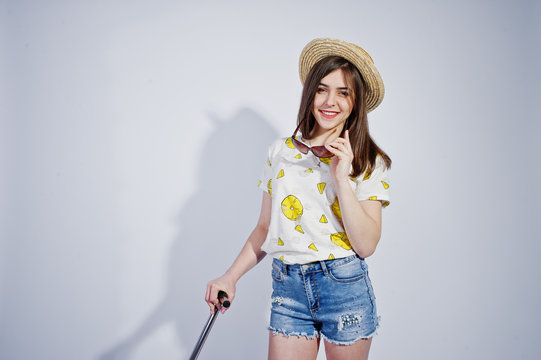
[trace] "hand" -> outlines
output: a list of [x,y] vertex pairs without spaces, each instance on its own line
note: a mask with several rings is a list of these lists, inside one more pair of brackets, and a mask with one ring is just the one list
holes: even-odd
[[232,303],[235,296],[236,286],[235,282],[226,274],[216,279],[209,281],[207,284],[205,299],[210,308],[210,312],[214,313],[215,305],[223,314],[228,308],[222,307],[217,297],[220,290],[226,292],[228,296],[228,300]]
[[339,137],[329,144],[325,144],[325,147],[335,155],[332,159],[330,167],[332,176],[335,184],[339,184],[340,182],[348,179],[350,173],[351,167],[352,162],[354,157],[351,145],[349,138],[349,131],[345,130],[344,138]]

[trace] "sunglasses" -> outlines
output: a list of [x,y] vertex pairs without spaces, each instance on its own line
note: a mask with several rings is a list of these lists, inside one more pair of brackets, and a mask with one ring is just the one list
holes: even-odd
[[317,146],[311,147],[307,145],[296,139],[296,135],[304,119],[299,123],[299,124],[295,130],[291,138],[294,145],[301,153],[306,154],[310,151],[318,158],[329,158],[334,156],[334,154],[328,150],[325,146]]

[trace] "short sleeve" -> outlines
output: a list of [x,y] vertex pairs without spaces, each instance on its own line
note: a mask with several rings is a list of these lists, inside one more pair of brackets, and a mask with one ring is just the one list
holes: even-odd
[[275,159],[277,143],[276,141],[275,143],[271,144],[268,149],[266,158],[264,162],[263,167],[261,174],[259,178],[258,186],[264,191],[269,193],[269,195],[272,195],[272,186],[273,172],[274,174],[273,167],[273,163]]
[[357,184],[355,191],[356,196],[360,200],[381,200],[384,208],[390,204],[390,196],[389,173],[381,156],[377,156],[375,166],[372,172],[369,172],[368,169],[355,180]]

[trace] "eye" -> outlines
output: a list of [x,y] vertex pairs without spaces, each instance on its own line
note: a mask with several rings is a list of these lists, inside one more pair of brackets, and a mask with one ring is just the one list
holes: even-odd
[[317,89],[317,93],[322,93],[326,91],[326,89],[321,87]]
[[340,94],[341,95],[345,97],[348,97],[349,96],[349,92],[347,91],[341,91]]

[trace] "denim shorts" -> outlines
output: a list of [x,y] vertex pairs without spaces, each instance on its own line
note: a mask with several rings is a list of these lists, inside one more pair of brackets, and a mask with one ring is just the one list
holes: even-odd
[[303,336],[310,339],[321,336],[331,343],[349,345],[360,339],[365,339],[373,336],[379,324],[379,317],[377,316],[374,292],[369,278],[367,266],[364,260],[356,255],[348,257],[305,264],[287,265],[278,259],[274,259],[272,265],[273,286],[271,316],[269,329],[275,334],[281,333],[287,336]]

